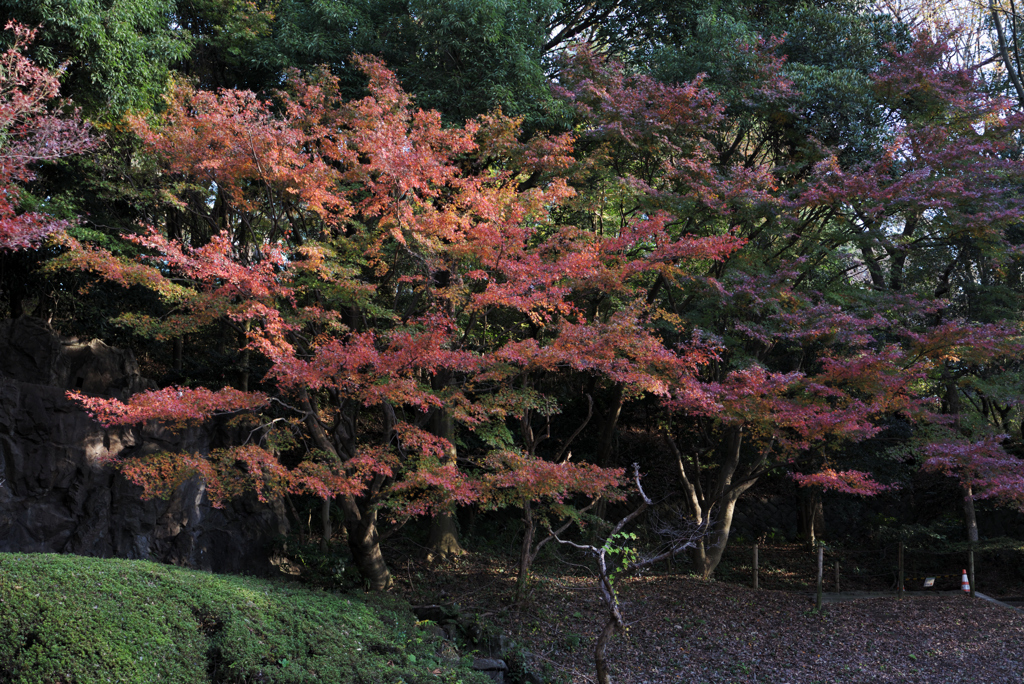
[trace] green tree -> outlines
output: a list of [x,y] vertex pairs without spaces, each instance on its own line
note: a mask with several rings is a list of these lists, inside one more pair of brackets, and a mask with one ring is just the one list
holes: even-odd
[[30,26],[41,25],[41,30],[30,54],[40,65],[52,69],[66,64],[62,80],[63,94],[71,96],[87,118],[95,120],[115,118],[127,111],[150,109],[156,105],[166,86],[171,65],[187,55],[190,45],[189,35],[174,25],[174,3],[169,0],[1,0],[0,14]]
[[557,6],[553,0],[455,0],[399,2],[395,0],[333,0],[326,2],[283,0],[277,10],[272,35],[255,49],[256,62],[276,73],[293,66],[304,70],[325,63],[340,79],[347,96],[362,95],[366,80],[352,65],[352,54],[368,54],[380,57],[395,70],[405,89],[415,96],[419,106],[440,111],[448,121],[458,123],[479,114],[501,108],[506,114],[544,121],[555,115],[554,102],[547,93],[547,81],[542,62],[547,34],[547,22]]

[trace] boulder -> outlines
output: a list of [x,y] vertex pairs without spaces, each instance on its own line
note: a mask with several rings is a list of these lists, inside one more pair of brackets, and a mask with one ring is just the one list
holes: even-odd
[[504,684],[505,677],[505,673],[508,669],[507,665],[503,660],[490,658],[475,658],[471,666],[473,670],[479,671],[489,676],[494,683],[499,684]]
[[489,657],[504,660],[510,655],[515,648],[516,644],[507,636],[499,633],[490,635],[487,640],[487,653]]
[[439,624],[444,624],[451,620],[456,619],[459,614],[458,609],[452,604],[443,605],[437,604],[428,604],[411,607],[412,611],[419,621],[430,621]]

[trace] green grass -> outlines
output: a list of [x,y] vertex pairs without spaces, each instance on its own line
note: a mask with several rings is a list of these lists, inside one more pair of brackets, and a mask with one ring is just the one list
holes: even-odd
[[148,562],[55,555],[0,554],[0,681],[16,684],[56,684],[119,682],[201,684],[205,682],[403,684],[475,684],[490,681],[457,662],[445,662],[437,655],[439,643],[400,603],[388,597],[334,594],[283,582],[197,572]]

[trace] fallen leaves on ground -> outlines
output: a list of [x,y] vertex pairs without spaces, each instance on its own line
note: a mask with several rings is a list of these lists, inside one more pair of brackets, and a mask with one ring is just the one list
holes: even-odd
[[[806,592],[756,591],[739,585],[667,575],[621,579],[617,585],[629,630],[611,639],[607,654],[616,684],[731,683],[810,684],[814,682],[879,682],[1007,684],[1024,682],[1024,614],[967,595],[867,599],[828,604],[818,614]],[[529,651],[533,671],[545,671],[551,681],[582,683],[594,681],[593,646],[607,616],[597,590],[589,576],[544,576],[538,579],[525,606],[517,609],[508,606],[515,578],[497,564],[469,562],[430,573],[430,580],[407,594],[413,602],[453,602],[480,615]]]

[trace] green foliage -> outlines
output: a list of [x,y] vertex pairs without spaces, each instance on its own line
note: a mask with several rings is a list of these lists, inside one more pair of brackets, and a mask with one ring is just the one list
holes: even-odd
[[[733,114],[767,119],[776,130],[775,145],[791,154],[812,140],[842,151],[842,162],[856,163],[876,149],[885,128],[872,94],[870,75],[888,54],[888,46],[907,46],[908,32],[887,17],[862,10],[850,2],[760,4],[734,1],[694,7],[682,2],[665,14],[660,26],[664,41],[652,46],[648,67],[664,82],[684,82],[706,73],[706,84],[721,95]],[[780,41],[775,50],[786,57],[785,75],[793,82],[794,92],[786,99],[784,107],[755,98],[742,86],[750,71],[750,47],[772,37]]]
[[[336,547],[324,552],[320,550],[319,540],[299,544],[289,540],[288,554],[303,566],[303,580],[306,584],[327,589],[344,591],[362,589],[365,584],[347,553],[340,556]],[[342,521],[331,521],[336,525]],[[332,518],[334,512],[332,507]]]
[[178,25],[191,36],[193,46],[187,60],[178,64],[176,68],[204,89],[225,88],[260,88],[269,81],[268,66],[256,57],[257,48],[272,32],[278,0],[189,0],[175,3],[175,18]]
[[114,117],[130,110],[148,110],[156,104],[167,83],[170,65],[186,56],[190,46],[189,35],[172,27],[174,0],[69,0],[0,0],[0,15],[13,18],[29,26],[42,25],[42,30],[30,53],[43,67],[54,68],[66,62],[68,68],[63,78],[64,90],[90,119]]
[[514,437],[506,424],[494,421],[482,424],[474,430],[473,434],[487,446],[497,449],[506,449],[511,447],[515,441]]
[[272,35],[256,47],[254,62],[278,72],[293,66],[304,70],[324,63],[340,76],[349,96],[362,96],[365,78],[351,66],[352,54],[370,54],[382,57],[397,73],[404,87],[416,97],[418,106],[440,110],[449,120],[457,122],[499,108],[508,114],[536,120],[551,116],[557,108],[551,99],[541,61],[547,21],[556,4],[550,1],[457,0],[398,2],[391,0],[344,0],[329,2],[285,0],[278,9]]
[[6,554],[0,558],[0,680],[14,684],[42,684],[48,682],[254,682],[345,682],[390,684],[415,681],[486,682],[474,673],[438,662],[431,633],[421,629],[402,604],[388,597],[360,598],[305,589],[285,583],[188,571],[141,561],[107,560],[71,556]]
[[944,516],[926,525],[918,524],[900,524],[895,518],[878,515],[874,520],[877,530],[875,536],[878,541],[887,544],[902,541],[910,546],[930,548],[947,546],[952,540],[962,536],[962,523],[951,515]]
[[638,534],[631,532],[620,532],[608,537],[602,548],[611,560],[608,576],[608,584],[614,593],[614,585],[616,576],[626,569],[639,558],[639,552],[635,545],[638,539]]

